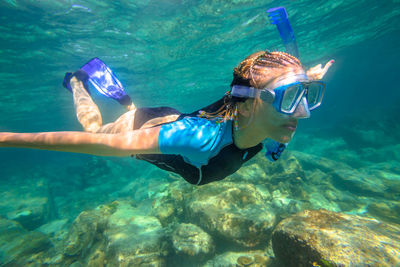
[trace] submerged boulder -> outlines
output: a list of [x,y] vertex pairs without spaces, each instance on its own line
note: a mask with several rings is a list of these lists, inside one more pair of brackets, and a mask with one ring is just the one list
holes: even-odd
[[144,215],[127,201],[116,201],[106,205],[101,205],[97,209],[83,212],[76,218],[71,227],[64,245],[64,251],[63,264],[81,264],[84,266],[94,266],[98,267],[105,266],[164,266],[165,262],[164,258],[168,253],[167,243],[164,237],[164,232],[160,223],[156,217]]
[[82,212],[74,221],[69,230],[67,238],[64,245],[64,255],[71,257],[75,257],[79,258],[83,255],[89,254],[88,253],[96,242],[97,235],[101,235],[103,232],[107,223],[105,218],[101,216],[101,212],[94,210]]
[[152,206],[151,212],[150,214],[158,218],[163,226],[166,226],[172,223],[178,223],[180,218],[183,216],[184,200],[191,197],[191,193],[195,187],[188,183],[182,180],[178,180],[169,184],[165,191],[159,194],[159,197],[154,199]]
[[31,266],[29,263],[33,262],[40,263],[47,252],[52,246],[52,244],[48,237],[42,233],[33,231],[31,232],[25,229],[17,222],[0,218],[0,262],[1,266]]
[[161,224],[157,218],[152,216],[145,216],[138,214],[132,206],[127,203],[119,203],[117,211],[109,217],[107,227],[104,233],[104,237],[106,241],[106,254],[107,262],[112,266],[160,266],[164,265],[164,258],[168,253],[166,246],[166,242]]
[[196,225],[183,223],[177,227],[173,233],[172,237],[172,241],[173,245],[175,251],[178,255],[191,258],[194,260],[200,261],[204,259],[213,254],[215,250],[215,246],[211,236],[204,231]]
[[296,157],[291,153],[284,153],[281,158],[281,159],[275,162],[271,162],[265,158],[265,156],[261,153],[260,153],[254,157],[253,164],[246,165],[242,167],[235,173],[228,177],[226,181],[246,182],[253,184],[266,184],[270,186],[272,191],[276,189],[272,188],[282,182],[288,182],[297,181],[300,179],[305,180],[305,173]]
[[226,252],[222,254],[218,255],[212,259],[206,262],[206,264],[202,266],[204,267],[226,266],[233,267],[243,267],[247,266],[256,267],[275,266],[272,258],[263,251],[259,250],[254,251],[236,252]]
[[244,247],[255,247],[266,242],[269,238],[275,221],[275,215],[273,210],[266,202],[262,195],[255,186],[248,184],[241,184],[229,182],[219,182],[198,187],[186,201],[185,207],[187,220],[197,224],[208,232],[214,234],[218,237]]
[[306,210],[283,220],[278,224],[273,233],[272,238],[273,249],[276,256],[279,260],[288,266],[331,266],[396,266],[400,265],[400,227],[393,225],[380,222],[374,219],[323,210],[315,211]]

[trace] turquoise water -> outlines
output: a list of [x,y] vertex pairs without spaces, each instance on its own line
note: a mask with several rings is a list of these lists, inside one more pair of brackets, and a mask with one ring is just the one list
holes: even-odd
[[[323,159],[346,164],[355,179],[331,179],[331,187],[349,197],[348,206],[335,204],[335,200],[314,202],[306,208],[316,209],[323,208],[376,218],[385,222],[395,223],[400,221],[400,120],[398,69],[400,69],[400,1],[371,1],[264,1],[242,0],[229,1],[217,0],[193,1],[189,0],[97,1],[50,0],[36,1],[3,0],[0,4],[0,132],[25,132],[82,130],[76,119],[71,94],[61,86],[65,71],[74,71],[93,57],[101,57],[115,72],[138,107],[170,106],[185,112],[196,110],[218,99],[229,89],[233,68],[250,53],[263,49],[283,50],[276,28],[267,23],[266,9],[276,6],[286,6],[298,43],[302,62],[307,68],[334,58],[335,63],[324,79],[328,83],[323,106],[313,113],[311,119],[302,122],[288,151],[297,157],[307,177],[314,177],[316,169],[304,160],[304,154],[314,156],[316,161]],[[104,158],[75,154],[21,149],[1,148],[0,153],[1,217],[14,218],[11,214],[29,210],[37,194],[47,198],[48,216],[23,227],[31,231],[48,222],[66,220],[66,224],[51,235],[53,245],[64,239],[72,222],[83,210],[92,210],[100,205],[122,200],[134,201],[137,207],[145,207],[160,198],[170,182],[178,179],[145,163],[128,158]],[[93,94],[106,122],[116,119],[124,110],[115,102]],[[318,186],[309,180],[304,187],[311,196]],[[1,247],[0,260],[11,259],[9,250]],[[179,256],[170,251],[167,262],[170,266]],[[48,258],[61,253],[57,244]],[[374,202],[384,205],[374,209],[369,204]],[[258,159],[251,162],[265,168]],[[25,259],[25,254],[15,254],[17,258]],[[217,254],[227,252],[217,247]],[[320,168],[325,174],[330,172]]]

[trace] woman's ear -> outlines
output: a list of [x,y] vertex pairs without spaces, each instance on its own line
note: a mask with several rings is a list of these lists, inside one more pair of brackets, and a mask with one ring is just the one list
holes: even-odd
[[254,99],[248,99],[244,102],[239,102],[238,105],[238,111],[242,116],[246,117],[250,117],[253,111],[254,101]]

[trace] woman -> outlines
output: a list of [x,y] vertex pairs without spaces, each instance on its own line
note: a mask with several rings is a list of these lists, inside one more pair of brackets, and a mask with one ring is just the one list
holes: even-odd
[[268,138],[276,141],[281,151],[293,136],[299,119],[310,117],[309,110],[318,107],[322,99],[324,84],[320,81],[334,61],[329,61],[324,68],[320,65],[305,71],[297,58],[282,52],[261,51],[251,55],[241,62],[234,70],[231,88],[222,99],[199,111],[184,115],[172,108],[137,108],[129,101],[124,103],[129,110],[114,122],[103,126],[99,110],[88,93],[87,74],[83,71],[79,71],[69,77],[66,84],[72,91],[78,119],[86,132],[5,133],[0,133],[0,147],[18,147],[82,153],[103,156],[134,156],[139,159],[148,161],[163,169],[178,173],[190,183],[200,185],[222,179],[238,170],[242,164],[250,159],[262,149],[262,142]]

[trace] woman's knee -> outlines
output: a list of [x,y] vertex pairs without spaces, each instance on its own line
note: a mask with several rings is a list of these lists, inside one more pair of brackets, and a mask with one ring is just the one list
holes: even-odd
[[84,131],[86,132],[97,133],[101,127],[101,124],[97,122],[94,122],[84,126]]

